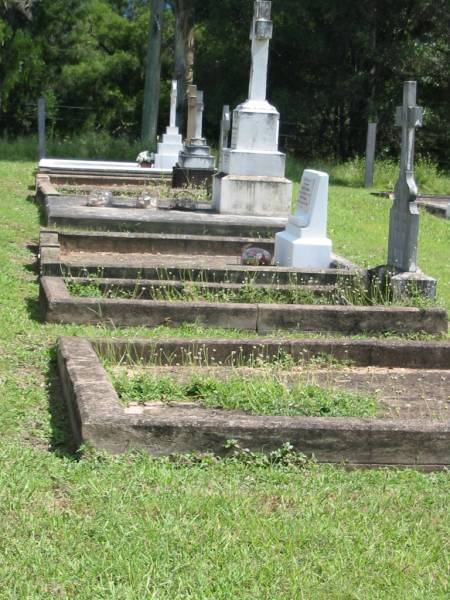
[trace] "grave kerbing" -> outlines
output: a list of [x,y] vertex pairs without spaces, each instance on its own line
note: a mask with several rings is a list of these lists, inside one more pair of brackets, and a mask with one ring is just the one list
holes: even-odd
[[182,138],[176,125],[177,84],[177,80],[173,80],[171,86],[171,94],[170,99],[171,103],[170,110],[170,123],[166,130],[166,132],[163,136],[162,142],[158,143],[154,166],[157,169],[171,169],[177,162],[180,151],[183,149]]
[[329,268],[331,261],[332,242],[327,237],[328,174],[313,170],[305,170],[302,177],[295,215],[289,217],[285,231],[276,234],[274,259],[276,264],[281,266],[301,268]]
[[254,6],[254,14],[250,38],[252,42],[252,65],[250,79],[248,100],[234,110],[233,117],[231,147],[221,147],[220,171],[214,180],[213,202],[217,212],[231,214],[286,216],[290,213],[292,190],[292,182],[285,178],[285,155],[278,151],[279,125],[279,114],[275,107],[271,106],[266,98],[269,45],[272,36],[271,1],[256,0]]

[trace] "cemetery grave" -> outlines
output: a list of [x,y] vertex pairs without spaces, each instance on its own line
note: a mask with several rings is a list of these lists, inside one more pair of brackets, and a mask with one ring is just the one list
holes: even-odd
[[[348,334],[389,331],[402,334],[416,332],[439,334],[447,330],[447,312],[439,307],[371,306],[366,272],[338,257],[333,258],[333,269],[300,269],[293,267],[240,265],[242,251],[250,245],[257,245],[273,253],[273,240],[211,236],[193,236],[62,231],[58,232],[42,231],[40,244],[41,284],[41,300],[48,322],[104,323],[155,326],[166,323],[200,322],[206,325],[260,331],[283,329],[303,331],[335,331]],[[113,290],[115,297],[94,293],[92,298],[70,293],[76,286]],[[331,298],[342,305],[318,304],[319,296]],[[142,298],[142,288],[149,290],[159,299]],[[232,301],[232,292],[240,294],[245,288],[241,303]],[[351,305],[352,294],[367,305]],[[190,300],[188,289],[197,289],[197,299]],[[172,292],[180,289],[188,291],[183,299]],[[292,303],[308,295],[310,304]],[[215,301],[218,293],[227,291],[223,301]],[[290,303],[282,304],[283,296],[291,299]],[[157,293],[162,288],[166,291],[166,296]],[[135,292],[126,294],[127,289]]]
[[[268,52],[272,33],[271,2],[256,1],[251,33],[252,61],[248,100],[232,111],[225,105],[222,114],[218,173],[202,130],[203,93],[192,84],[188,90],[188,133],[181,149],[175,114],[176,88],[172,85],[170,124],[154,158],[160,167],[173,166],[172,187],[200,182],[204,190],[189,185],[176,191],[150,167],[147,181],[134,169],[123,168],[128,178],[111,189],[100,179],[52,179],[53,175],[37,174],[37,196],[43,204],[47,226],[40,234],[40,301],[47,322],[121,326],[202,326],[262,333],[276,332],[353,335],[443,336],[448,330],[448,312],[433,304],[437,281],[423,274],[417,266],[418,210],[413,168],[415,127],[421,124],[422,108],[415,106],[416,82],[405,82],[403,106],[397,110],[397,124],[402,128],[402,152],[399,175],[390,216],[387,264],[365,270],[332,252],[332,240],[327,237],[328,174],[309,169],[304,170],[294,215],[290,215],[292,182],[285,178],[285,155],[278,151],[279,113],[266,100]],[[114,452],[143,447],[155,454],[197,451],[221,452],[231,438],[253,450],[273,450],[286,443],[323,461],[371,465],[412,465],[427,469],[448,465],[449,427],[442,423],[448,411],[449,349],[447,342],[391,342],[343,340],[241,343],[210,338],[201,348],[207,364],[185,365],[185,341],[155,341],[164,358],[162,365],[140,362],[137,377],[147,377],[151,389],[159,379],[167,381],[167,402],[146,403],[145,396],[129,406],[121,405],[101,361],[105,356],[105,343],[94,340],[62,338],[58,344],[60,377],[77,439]],[[247,354],[256,348],[268,357],[281,350],[290,362],[301,354],[302,368],[287,375],[261,372],[262,366],[251,365],[247,380],[266,381],[268,389],[283,383],[271,413],[266,406],[247,413],[251,394],[239,404],[198,404],[179,400],[181,371],[189,367],[195,377],[209,377],[209,387],[239,375],[241,364],[223,368],[244,344]],[[308,400],[320,403],[307,414],[291,395],[308,394],[299,382],[314,392]],[[129,340],[126,350],[142,359],[153,352],[143,341]],[[336,369],[313,362],[323,352],[332,360],[352,361]],[[120,364],[128,356],[116,354],[124,343],[111,341],[109,349]],[[212,364],[211,352],[220,351],[223,360]],[[235,385],[244,390],[248,383],[243,377]],[[93,165],[82,176],[98,175]],[[179,365],[172,358],[180,355]]]
[[[167,340],[134,340],[65,338],[58,341],[58,367],[63,386],[65,400],[78,443],[87,443],[113,453],[119,453],[131,448],[144,448],[154,455],[175,454],[196,451],[226,455],[228,448],[239,447],[268,452],[288,443],[301,452],[314,456],[320,462],[347,463],[361,466],[406,465],[427,470],[443,468],[450,464],[450,430],[448,422],[448,397],[450,346],[449,342],[409,342],[365,340],[357,341],[237,339]],[[214,374],[216,379],[209,379],[209,388],[233,375],[245,373],[255,379],[273,381],[274,375],[273,365],[280,367],[284,364],[289,371],[283,375],[287,381],[297,368],[321,396],[317,404],[309,399],[309,409],[314,415],[324,410],[332,416],[295,416],[309,411],[300,403],[295,409],[288,400],[283,407],[280,397],[275,399],[275,407],[258,415],[258,408],[250,410],[242,391],[234,409],[219,408],[220,404],[213,400],[208,407],[194,401],[182,402],[176,392],[176,375],[181,382],[193,374],[197,380],[195,395],[199,392],[199,381]],[[133,370],[141,375],[141,387],[131,404],[122,403],[101,360]],[[327,401],[326,389],[341,390],[332,392],[349,402],[348,412],[358,416],[333,416],[333,409]],[[153,389],[164,380],[170,384],[162,401]],[[142,372],[149,378],[147,392],[142,392]],[[125,378],[129,389],[133,375],[128,372]],[[354,394],[343,393],[350,388]],[[302,377],[294,377],[297,384]],[[326,367],[327,361],[335,365]]]
[[[441,124],[431,86],[444,90],[437,72],[446,63],[427,51],[431,34],[437,50],[444,48],[435,28],[443,11],[426,16],[434,29],[424,39],[413,31],[421,19],[416,15],[402,28],[403,12],[393,10],[377,23],[377,47],[370,48],[370,27],[365,31],[344,12],[279,7],[273,96],[267,94],[269,44],[272,36],[271,1],[255,0],[251,30],[251,74],[247,99],[230,111],[230,105],[223,106],[217,165],[203,131],[204,92],[189,85],[187,137],[177,125],[177,84],[172,82],[170,119],[154,153],[142,152],[135,163],[42,159],[36,179],[36,201],[29,202],[31,163],[21,163],[16,148],[5,136],[3,145],[14,159],[0,164],[0,397],[2,398],[0,482],[2,533],[1,596],[24,598],[444,598],[448,592],[448,475],[450,470],[450,263],[448,263],[448,223],[423,213],[414,177],[414,128],[421,125],[422,109],[416,105],[416,82],[405,82],[403,104],[396,116],[402,133],[400,172],[391,207],[358,188],[359,159],[316,170],[320,164],[299,165],[286,178],[284,149],[302,151],[296,159],[337,156],[330,148],[340,146],[350,157],[357,147],[347,143],[350,127],[356,141],[370,111],[363,111],[367,100],[351,92],[359,87],[368,90],[358,66],[359,81],[344,80],[348,65],[397,54],[378,42],[392,37],[405,47],[396,63],[408,67],[406,51],[421,57],[420,74],[436,125]],[[11,58],[25,59],[21,75],[13,62],[2,105],[8,136],[15,131],[13,113],[31,127],[24,104],[32,90],[43,89],[56,135],[73,130],[61,109],[85,109],[91,140],[65,140],[64,154],[105,147],[107,156],[119,155],[111,137],[102,137],[102,109],[115,132],[130,132],[140,118],[138,102],[128,96],[141,79],[145,62],[142,53],[148,22],[150,40],[157,33],[174,39],[178,57],[182,3],[158,3],[173,19],[163,20],[155,13],[155,3],[88,3],[76,15],[64,15],[63,31],[53,22],[59,11],[39,2],[27,16],[9,2],[0,12],[12,35],[4,42]],[[225,102],[244,97],[240,88],[242,37],[249,37],[245,18],[242,31],[235,31],[250,7],[216,2],[214,11],[196,11],[195,76],[213,88],[216,106],[208,106],[208,132]],[[395,87],[395,76],[378,72],[374,106],[379,104],[384,156],[393,150],[385,107],[392,104],[385,91]],[[53,30],[62,52],[42,52],[27,41],[47,39]],[[333,30],[343,42],[341,66],[322,41],[333,39]],[[356,56],[346,57],[352,31],[359,28]],[[167,43],[163,43],[162,74],[172,67]],[[446,200],[427,199],[429,208],[440,212]],[[272,97],[284,105],[281,124],[279,111],[267,101]],[[127,39],[140,54],[128,62]],[[428,59],[434,62],[429,81],[423,78]],[[310,65],[322,65],[320,86]],[[335,174],[328,203],[328,171]],[[297,60],[306,49],[308,70]],[[71,106],[60,106],[62,88]],[[349,169],[339,182],[335,169]],[[171,85],[161,80],[162,98]],[[295,204],[291,187],[300,185]],[[392,161],[385,181],[392,181]],[[296,119],[289,136],[288,119]]]

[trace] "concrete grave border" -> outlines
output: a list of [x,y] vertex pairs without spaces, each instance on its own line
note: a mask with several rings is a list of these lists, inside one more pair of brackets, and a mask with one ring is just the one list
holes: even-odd
[[[112,231],[135,231],[143,233],[160,233],[163,229],[166,234],[185,234],[256,237],[265,237],[272,236],[285,228],[288,219],[279,217],[244,216],[222,215],[213,212],[211,203],[198,203],[198,210],[188,211],[171,209],[163,204],[160,210],[153,211],[135,208],[95,207],[86,206],[87,196],[77,196],[59,193],[55,187],[56,183],[87,185],[90,184],[105,187],[115,185],[115,190],[120,190],[120,181],[98,180],[87,179],[73,182],[62,180],[39,173],[36,177],[36,198],[44,207],[46,223],[51,227],[62,227],[83,228]],[[135,185],[148,182],[130,181],[123,181],[124,185]]]
[[[156,254],[167,251],[170,244],[181,254],[193,249],[195,257],[212,255],[220,253],[232,256],[240,255],[244,247],[251,244],[273,252],[274,242],[273,238],[261,238],[226,236],[187,235],[175,234],[96,231],[88,231],[41,229],[40,238],[40,269],[42,275],[57,276],[69,275],[74,276],[85,276],[90,273],[98,276],[100,270],[102,277],[158,279],[158,271],[166,267],[162,265],[150,268],[130,265],[119,266],[113,261],[101,266],[97,263],[78,265],[70,264],[65,255],[64,250],[67,246],[87,252],[116,251],[127,250],[139,253],[152,252]],[[202,280],[195,276],[200,273],[209,281],[228,281],[238,283],[249,278],[258,283],[272,282],[275,277],[279,283],[288,283],[295,279],[297,283],[308,284],[333,284],[358,278],[367,283],[367,270],[361,268],[340,256],[332,255],[332,266],[328,269],[301,269],[271,266],[267,267],[258,267],[238,265],[229,265],[225,268],[198,266],[183,266],[171,265],[170,271],[173,277],[182,279],[184,274],[189,274],[193,280]]]
[[345,356],[360,365],[385,365],[415,368],[448,368],[450,361],[450,343],[365,340],[297,340],[288,341],[251,339],[243,340],[185,339],[91,340],[79,337],[63,337],[58,340],[57,354],[60,379],[74,435],[78,444],[88,443],[112,453],[120,453],[132,449],[144,449],[156,456],[198,451],[224,454],[226,441],[234,438],[240,445],[253,451],[269,452],[289,441],[297,451],[316,456],[317,462],[338,463],[347,462],[356,466],[407,466],[429,471],[450,466],[450,423],[412,420],[401,421],[360,418],[274,417],[248,415],[234,411],[193,408],[189,405],[183,410],[174,411],[170,405],[153,413],[122,407],[98,355],[107,352],[113,360],[124,352],[144,360],[155,353],[163,360],[175,360],[190,348],[194,353],[200,348],[206,348],[224,362],[233,350],[247,357],[264,349],[266,356],[276,356],[281,349],[306,358],[329,352],[337,358]]
[[106,324],[117,326],[142,326],[155,327],[163,324],[176,326],[185,323],[197,323],[205,326],[257,331],[262,333],[279,330],[325,332],[337,332],[349,335],[370,332],[377,333],[389,331],[401,334],[416,332],[438,334],[447,331],[448,324],[446,310],[438,308],[424,309],[405,307],[312,305],[265,304],[198,301],[194,302],[107,298],[76,297],[71,295],[63,278],[45,276],[40,279],[40,297],[46,321],[55,323]]

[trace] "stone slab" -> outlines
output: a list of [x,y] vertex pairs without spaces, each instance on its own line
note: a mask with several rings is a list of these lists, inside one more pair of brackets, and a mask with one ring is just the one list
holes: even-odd
[[[450,424],[436,421],[344,418],[281,417],[252,416],[235,411],[202,409],[189,405],[182,409],[164,405],[155,410],[142,411],[137,414],[121,405],[95,350],[89,339],[79,338],[59,338],[57,351],[58,367],[65,401],[77,443],[91,443],[94,447],[118,454],[133,449],[144,449],[156,456],[197,451],[225,454],[227,440],[234,439],[243,447],[255,451],[270,452],[289,442],[298,451],[314,456],[318,462],[341,463],[368,466],[408,466],[426,470],[445,468],[450,464]],[[157,349],[158,341],[153,340],[153,348]]]
[[87,198],[83,197],[55,196],[51,195],[45,198],[45,210],[47,225],[51,226],[116,231],[128,231],[154,233],[212,235],[228,236],[239,235],[268,238],[284,228],[287,219],[279,217],[250,217],[216,214],[210,211],[147,210],[134,208],[86,207]]
[[69,171],[79,173],[93,173],[116,174],[151,175],[149,174],[158,175],[163,174],[171,170],[166,170],[141,167],[137,162],[111,161],[68,160],[66,159],[40,159],[38,166],[39,173],[52,173],[65,172]]

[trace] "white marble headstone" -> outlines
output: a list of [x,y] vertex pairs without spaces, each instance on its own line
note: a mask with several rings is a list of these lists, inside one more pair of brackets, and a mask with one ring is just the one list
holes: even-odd
[[286,229],[276,235],[275,250],[275,262],[281,266],[288,266],[300,268],[326,268],[330,266],[332,245],[326,234],[327,224],[328,186],[329,177],[327,173],[308,169],[303,172],[295,213],[289,217]]

